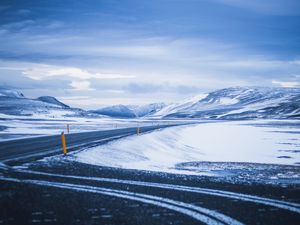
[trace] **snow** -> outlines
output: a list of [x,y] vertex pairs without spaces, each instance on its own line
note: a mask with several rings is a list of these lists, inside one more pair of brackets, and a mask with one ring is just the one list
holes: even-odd
[[126,106],[122,105],[116,105],[112,106],[106,107],[92,111],[94,113],[95,113],[112,117],[125,118],[135,118],[136,116],[133,111]]
[[[2,141],[35,136],[60,134],[62,131],[67,132],[67,125],[69,125],[70,131],[72,133],[91,131],[108,130],[132,127],[162,124],[166,124],[191,123],[191,121],[181,120],[172,121],[168,120],[158,120],[160,121],[144,119],[115,119],[107,117],[93,117],[89,118],[76,116],[73,111],[68,111],[61,109],[54,110],[50,109],[47,113],[35,113],[31,116],[21,115],[14,115],[0,114],[0,143]],[[69,112],[70,117],[65,116],[66,112]]]
[[180,111],[180,110],[187,109],[208,96],[208,94],[200,94],[191,98],[184,100],[180,102],[171,104],[166,106],[167,107],[162,108],[161,110],[154,114],[154,116],[162,116]]
[[[67,132],[67,123],[69,126],[71,134],[72,133],[82,132],[89,131],[104,130],[120,128],[131,126],[130,122],[114,120],[107,119],[79,118],[69,118],[71,119],[61,117],[45,120],[41,118],[37,120],[26,120],[22,117],[18,119],[16,118],[14,119],[10,118],[9,122],[6,120],[0,120],[0,127],[4,125],[5,129],[0,131],[0,142],[6,140],[29,137],[31,136],[50,135],[60,134],[62,131]],[[133,124],[136,125],[136,123]]]
[[134,112],[137,117],[140,117],[149,116],[155,113],[160,110],[167,105],[163,103],[151,103],[153,104],[149,104],[140,106],[136,105],[128,106],[127,107]]
[[238,99],[234,98],[221,97],[219,101],[221,103],[219,104],[226,105],[230,105],[238,103],[240,101]]
[[195,98],[175,104],[172,104],[164,108],[154,115],[158,117],[181,118],[185,117],[198,118],[227,118],[225,119],[234,118],[232,119],[241,118],[287,118],[294,115],[297,116],[300,106],[300,89],[270,88],[257,87],[253,88],[245,87],[237,87],[235,88],[228,88],[215,91],[201,97],[197,96]]
[[52,104],[66,108],[68,108],[70,107],[66,105],[59,101],[54,97],[50,96],[42,96],[38,98],[37,99],[37,100],[48,103]]
[[15,98],[24,98],[24,95],[20,92],[15,90],[7,89],[9,88],[4,88],[0,86],[0,96],[3,96]]
[[275,107],[280,105],[280,103],[287,101],[289,100],[287,99],[289,98],[285,97],[284,98],[270,99],[260,102],[244,106],[243,107],[243,108],[237,110],[233,110],[228,113],[221,115],[220,116],[220,117],[223,116],[235,114],[237,114],[250,111],[263,111],[262,109],[269,107]]
[[[177,165],[188,162],[197,162],[201,161],[218,162],[241,162],[271,164],[296,165],[300,162],[299,148],[299,126],[284,127],[272,126],[256,126],[260,123],[263,125],[265,122],[254,121],[245,123],[239,122],[227,122],[207,123],[178,127],[174,127],[138,136],[133,136],[109,143],[105,145],[82,151],[74,154],[74,160],[84,163],[103,166],[173,173],[194,174],[199,174],[199,172],[184,170],[178,170]],[[294,123],[287,121],[287,124]]]

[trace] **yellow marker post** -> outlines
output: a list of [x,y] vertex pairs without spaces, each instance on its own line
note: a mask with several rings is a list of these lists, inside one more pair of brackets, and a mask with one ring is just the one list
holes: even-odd
[[70,128],[68,123],[67,125],[67,129],[68,135],[70,132]]
[[61,133],[62,146],[64,155],[68,154],[67,153],[66,142],[64,132]]

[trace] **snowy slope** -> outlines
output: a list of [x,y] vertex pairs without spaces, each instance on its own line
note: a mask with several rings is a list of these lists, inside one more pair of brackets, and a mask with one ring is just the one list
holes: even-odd
[[300,157],[297,153],[299,146],[297,140],[297,131],[299,131],[299,123],[295,126],[291,126],[296,123],[293,121],[280,121],[280,127],[278,121],[254,121],[245,123],[233,121],[228,122],[206,123],[190,126],[173,127],[150,133],[138,136],[133,136],[93,148],[78,152],[74,154],[74,159],[80,162],[85,163],[113,167],[174,173],[193,174],[198,174],[202,172],[203,168],[181,167],[184,165],[193,162],[241,162],[271,164],[298,165]]
[[84,111],[85,110],[71,108],[68,106],[60,102],[56,99],[54,97],[48,96],[41,97],[37,99],[31,99],[27,98],[21,93],[17,91],[5,88],[0,88],[0,118],[7,118],[7,116],[25,116],[37,118],[43,118],[41,117],[50,118],[54,118],[70,116],[81,116],[89,114]]
[[208,94],[205,97],[201,96],[197,96],[191,100],[189,100],[179,104],[174,104],[166,107],[154,115],[157,116],[167,118],[195,118],[218,119],[244,119],[267,118],[300,118],[300,89],[284,88],[274,88],[252,87],[236,87],[232,88],[228,88],[215,91]]
[[13,90],[8,88],[0,87],[0,97],[5,97],[20,98],[24,98],[24,95],[20,92],[16,90]]
[[69,106],[59,101],[55,98],[51,96],[42,96],[38,98],[37,99],[37,100],[52,104],[60,106],[64,108],[70,108]]
[[207,94],[201,94],[203,95],[198,95],[188,99],[182,101],[178,103],[175,103],[168,105],[153,115],[153,116],[157,117],[164,116],[175,113],[181,111],[187,111],[189,110],[196,104],[207,96]]
[[149,116],[159,111],[167,105],[164,103],[151,103],[153,104],[149,104],[140,106],[136,105],[130,106],[126,106],[133,111],[137,118],[138,117],[142,117]]
[[118,105],[101,108],[97,110],[89,111],[71,108],[53,97],[49,96],[43,96],[36,99],[28,99],[20,92],[10,89],[0,87],[0,114],[15,115],[26,115],[30,116],[43,114],[52,117],[73,116],[71,115],[82,116],[108,116],[114,118],[142,118],[159,119],[164,118],[168,119],[185,118],[214,119],[225,119],[230,120],[263,118],[272,119],[280,119],[291,118],[300,119],[300,89],[284,88],[241,87],[228,88],[215,91],[208,94],[202,94],[178,103],[166,105],[163,103],[155,103],[141,106],[125,105]]

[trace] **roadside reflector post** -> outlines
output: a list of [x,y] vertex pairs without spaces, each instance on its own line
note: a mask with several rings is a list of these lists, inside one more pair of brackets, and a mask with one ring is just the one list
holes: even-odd
[[62,132],[61,135],[62,146],[63,150],[63,154],[66,155],[67,154],[66,143],[64,132]]
[[140,127],[137,127],[137,135],[141,134],[140,133]]
[[68,135],[70,132],[70,127],[68,123],[67,125],[67,129]]

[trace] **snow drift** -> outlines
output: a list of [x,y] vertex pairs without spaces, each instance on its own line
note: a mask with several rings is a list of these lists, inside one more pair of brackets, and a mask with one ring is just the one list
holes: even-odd
[[292,132],[300,128],[291,126],[292,122],[286,122],[287,126],[276,127],[276,125],[269,126],[264,126],[263,123],[253,124],[243,124],[236,122],[218,122],[216,123],[206,123],[190,126],[168,128],[163,130],[150,133],[139,136],[133,136],[101,146],[79,152],[74,155],[74,159],[80,162],[97,165],[122,168],[155,171],[163,172],[193,174],[188,168],[178,170],[178,166],[183,163],[204,161],[215,162],[243,162],[273,164],[296,165],[300,162],[300,156],[297,152],[299,147],[297,136],[299,134]]

